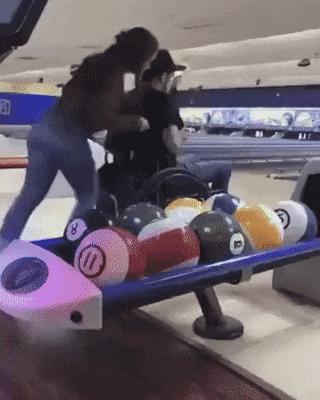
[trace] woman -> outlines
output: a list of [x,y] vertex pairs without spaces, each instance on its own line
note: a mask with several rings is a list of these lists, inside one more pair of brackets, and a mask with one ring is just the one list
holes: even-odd
[[77,202],[72,214],[71,218],[81,215],[86,209],[95,207],[97,192],[97,182],[95,166],[87,139],[95,132],[103,130],[111,130],[116,133],[139,130],[143,131],[149,128],[148,122],[143,118],[137,115],[120,115],[124,77],[124,73],[133,73],[139,75],[150,65],[158,50],[158,43],[156,39],[148,30],[139,27],[117,34],[115,43],[103,52],[87,57],[69,82],[64,86],[62,95],[57,104],[47,112],[40,124],[33,127],[27,138],[28,158],[28,165],[24,184],[20,193],[6,215],[3,225],[0,231],[0,251],[14,239],[19,238],[31,214],[45,197],[59,170],[61,171],[74,190]]

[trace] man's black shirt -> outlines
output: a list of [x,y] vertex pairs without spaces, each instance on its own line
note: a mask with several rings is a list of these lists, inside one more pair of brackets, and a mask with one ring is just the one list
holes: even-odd
[[[172,125],[176,125],[178,129],[182,129],[184,124],[179,114],[178,108],[173,104],[169,95],[153,88],[143,88],[143,90],[136,89],[129,93],[124,107],[127,114],[131,113],[141,115],[149,121],[150,129],[144,132],[130,132],[116,135],[109,142],[107,141],[106,147],[112,151],[124,154],[129,167],[131,171],[145,172],[149,175],[154,173],[158,170],[166,167],[170,158],[170,154],[163,141],[163,130]],[[133,157],[130,161],[130,154],[133,150]]]

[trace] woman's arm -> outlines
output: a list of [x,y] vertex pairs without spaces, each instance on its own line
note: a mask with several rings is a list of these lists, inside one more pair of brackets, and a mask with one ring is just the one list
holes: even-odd
[[120,114],[119,109],[110,95],[108,98],[97,100],[97,99],[86,105],[86,112],[91,125],[90,130],[95,132],[105,130],[113,134],[123,133],[127,132],[140,130],[142,126],[141,117],[138,115]]
[[113,134],[124,133],[132,131],[142,131],[148,129],[147,121],[140,116],[133,112],[127,112],[123,109],[122,104],[124,99],[123,82],[123,78],[122,74],[117,74],[110,80],[110,84],[104,88],[103,93],[98,91],[94,96],[90,96],[85,107],[87,118],[90,122],[91,126],[90,130],[95,132],[102,130],[107,130]]

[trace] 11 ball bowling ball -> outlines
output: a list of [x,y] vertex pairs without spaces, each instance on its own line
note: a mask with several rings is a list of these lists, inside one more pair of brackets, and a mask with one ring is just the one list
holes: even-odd
[[75,253],[73,264],[76,269],[89,279],[93,281],[97,286],[101,287],[122,282],[127,279],[135,279],[143,275],[147,265],[147,261],[146,254],[143,247],[138,241],[137,237],[130,233],[118,228],[110,228],[97,230],[87,235],[80,243]]

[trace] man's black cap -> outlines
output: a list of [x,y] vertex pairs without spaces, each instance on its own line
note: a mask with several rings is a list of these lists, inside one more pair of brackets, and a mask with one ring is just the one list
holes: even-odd
[[182,65],[176,65],[173,60],[168,50],[160,49],[156,57],[151,64],[149,69],[145,71],[142,77],[142,80],[150,80],[157,76],[159,76],[165,73],[173,73],[177,71],[182,71],[186,69],[186,66]]

